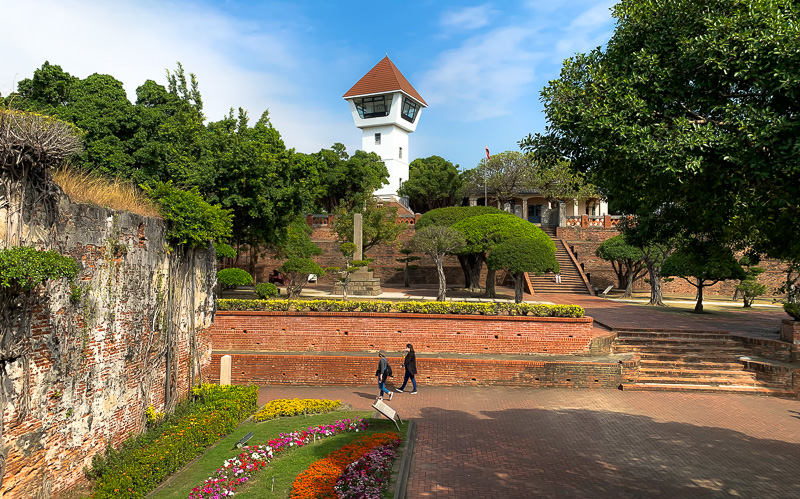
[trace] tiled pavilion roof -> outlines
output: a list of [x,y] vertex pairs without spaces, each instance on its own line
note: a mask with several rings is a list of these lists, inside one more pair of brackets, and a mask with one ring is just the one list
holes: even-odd
[[398,69],[392,62],[387,55],[365,75],[349,90],[344,94],[344,98],[381,93],[390,92],[400,90],[412,97],[423,105],[427,107],[427,103],[424,100]]

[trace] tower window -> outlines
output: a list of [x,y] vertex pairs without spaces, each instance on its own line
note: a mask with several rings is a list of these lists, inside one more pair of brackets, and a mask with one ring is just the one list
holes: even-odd
[[380,145],[381,143],[381,133],[375,133],[374,135],[375,145]]
[[403,155],[403,148],[401,147],[399,147],[399,158],[402,159]]
[[392,100],[392,95],[380,95],[378,96],[374,96],[354,99],[354,103],[361,119],[387,116],[391,108]]
[[402,112],[401,114],[404,119],[412,123],[414,122],[419,110],[420,105],[413,101],[409,99],[404,97],[403,102]]

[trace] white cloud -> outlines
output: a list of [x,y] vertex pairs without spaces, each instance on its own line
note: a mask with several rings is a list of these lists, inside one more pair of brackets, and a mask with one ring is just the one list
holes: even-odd
[[274,124],[281,132],[288,146],[308,153],[342,139],[333,136],[349,119],[345,106],[341,117],[321,109],[307,110],[302,95],[308,93],[306,85],[319,77],[309,74],[321,66],[298,52],[303,45],[290,30],[277,25],[264,26],[253,21],[241,21],[212,8],[182,2],[126,1],[30,0],[3,5],[5,19],[37,19],[34,28],[28,23],[5,22],[0,34],[0,46],[5,48],[0,74],[0,93],[8,95],[19,80],[31,77],[34,70],[47,60],[75,76],[83,78],[95,72],[109,74],[122,81],[131,101],[135,101],[135,89],[149,78],[165,85],[165,69],[175,69],[177,60],[182,63],[186,71],[197,75],[208,120],[219,120],[232,107],[244,107],[254,122],[268,107]]
[[556,52],[559,60],[578,52],[588,51],[607,42],[613,31],[610,26],[611,19],[611,8],[617,2],[608,1],[584,11],[572,21],[556,44]]
[[443,13],[440,22],[443,27],[449,30],[472,30],[483,27],[489,24],[490,19],[495,12],[489,4],[486,4],[477,6],[464,8],[457,10],[450,10]]
[[421,93],[430,104],[438,104],[452,107],[458,118],[473,121],[510,113],[514,101],[534,79],[535,73],[534,63],[541,56],[527,49],[535,31],[521,27],[502,27],[484,35],[469,39],[459,48],[442,53],[432,64],[435,68],[422,76],[420,85]]

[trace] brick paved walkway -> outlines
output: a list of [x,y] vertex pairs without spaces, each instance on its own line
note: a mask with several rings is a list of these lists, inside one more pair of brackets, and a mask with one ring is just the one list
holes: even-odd
[[535,295],[534,299],[563,304],[578,304],[586,310],[586,315],[593,317],[596,322],[611,328],[686,329],[726,331],[737,334],[775,339],[779,338],[781,320],[789,317],[779,308],[744,310],[734,309],[730,311],[701,314],[694,314],[690,312],[679,312],[674,309],[666,310],[655,307],[648,307],[586,295],[556,294]]
[[[610,390],[422,387],[418,395],[396,394],[390,405],[406,418],[413,418],[418,424],[417,445],[409,482],[409,498],[518,498],[561,497],[592,498],[712,498],[717,497],[800,498],[800,405],[797,401],[742,395],[729,395],[644,392],[622,392]],[[371,387],[272,387],[260,389],[260,402],[287,397],[340,399],[360,410],[368,410],[378,389]]]

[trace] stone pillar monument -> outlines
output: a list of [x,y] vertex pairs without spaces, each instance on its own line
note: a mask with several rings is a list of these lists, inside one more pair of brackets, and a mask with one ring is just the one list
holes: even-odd
[[[380,279],[373,277],[373,273],[368,271],[367,267],[362,267],[350,275],[348,287],[348,295],[359,295],[376,296],[381,294]],[[354,216],[354,236],[353,240],[356,247],[353,257],[353,261],[363,260],[363,215],[357,212]],[[334,285],[332,294],[343,294],[342,283],[338,280]]]

